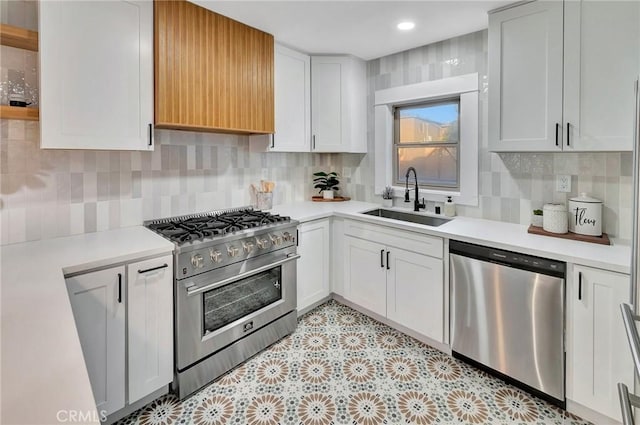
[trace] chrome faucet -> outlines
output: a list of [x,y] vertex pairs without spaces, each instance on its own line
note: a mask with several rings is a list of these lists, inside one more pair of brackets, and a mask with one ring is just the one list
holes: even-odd
[[426,205],[423,197],[422,203],[420,203],[419,198],[419,190],[417,177],[417,173],[414,167],[408,167],[406,174],[406,180],[405,197],[404,202],[410,202],[409,193],[408,181],[409,181],[410,172],[413,171],[415,179],[415,187],[414,208],[414,212],[418,212],[420,208],[425,209]]

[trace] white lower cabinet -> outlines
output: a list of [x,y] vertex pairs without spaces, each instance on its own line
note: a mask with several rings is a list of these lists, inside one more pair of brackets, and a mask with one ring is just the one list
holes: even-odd
[[97,410],[108,416],[150,394],[171,382],[173,377],[173,256],[161,257],[66,278],[67,288],[96,404]]
[[581,266],[574,266],[572,277],[572,293],[571,298],[572,319],[569,323],[572,339],[570,359],[572,369],[569,395],[572,400],[604,415],[620,420],[620,410],[617,391],[617,383],[622,382],[632,389],[634,382],[634,371],[620,310],[620,304],[629,300],[630,280],[629,275]]
[[297,310],[301,311],[330,295],[330,223],[328,218],[300,224],[298,228],[298,254],[302,257],[298,260],[297,269]]
[[344,246],[345,275],[344,280],[345,298],[379,315],[386,316],[386,281],[387,277],[384,260],[385,252],[385,246],[378,243],[346,236]]
[[[347,232],[371,236],[375,241],[347,235],[344,239],[344,297],[352,302],[433,340],[439,342],[444,342],[444,270],[442,258],[426,255],[422,252],[442,253],[442,239],[429,236],[422,238],[418,235],[389,228],[365,225],[346,225]],[[397,248],[403,240],[405,248],[415,247],[415,250]]]
[[108,415],[125,406],[125,307],[126,303],[124,283],[125,269],[121,266],[68,278],[66,283],[81,345],[98,412],[104,412]]
[[170,256],[138,262],[127,265],[128,281],[128,379],[129,393],[128,402],[132,403],[161,388],[173,380],[173,273],[171,265],[174,257]]
[[387,279],[387,317],[392,320],[417,332],[439,342],[444,342],[444,289],[443,280],[444,276],[442,260],[397,248],[389,248]]

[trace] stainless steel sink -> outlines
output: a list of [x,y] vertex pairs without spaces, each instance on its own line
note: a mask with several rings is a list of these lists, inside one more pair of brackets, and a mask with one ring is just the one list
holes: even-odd
[[363,214],[392,219],[402,221],[416,223],[436,227],[446,223],[451,220],[436,217],[421,215],[386,209],[375,209],[361,213]]

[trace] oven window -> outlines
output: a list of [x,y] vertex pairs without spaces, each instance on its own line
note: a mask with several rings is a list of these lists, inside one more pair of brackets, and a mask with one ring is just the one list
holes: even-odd
[[277,301],[282,299],[281,274],[281,266],[269,270],[209,291],[204,293],[203,299],[204,325],[204,334],[212,332]]

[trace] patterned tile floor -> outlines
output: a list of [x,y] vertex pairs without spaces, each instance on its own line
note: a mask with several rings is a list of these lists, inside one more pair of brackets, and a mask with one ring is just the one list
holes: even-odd
[[389,424],[587,424],[582,420],[521,391],[334,301],[330,301],[301,318],[295,333],[267,349],[181,403],[172,394],[161,398],[120,421],[118,425],[149,424],[201,424],[205,425],[240,424],[276,425],[281,424],[361,424],[366,425]]

